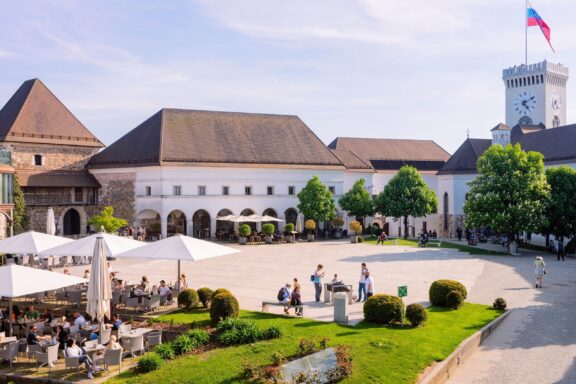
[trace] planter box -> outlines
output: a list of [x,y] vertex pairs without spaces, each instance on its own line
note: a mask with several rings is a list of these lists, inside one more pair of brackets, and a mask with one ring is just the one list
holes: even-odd
[[239,244],[242,245],[246,245],[247,241],[247,238],[245,237],[239,237]]
[[357,243],[358,241],[358,236],[351,236],[351,243]]
[[265,237],[265,243],[268,244],[272,244],[272,237],[273,236],[267,235]]
[[340,231],[336,231],[334,234],[335,239],[341,239],[342,237],[342,233]]
[[288,243],[293,243],[295,242],[295,238],[294,235],[290,234],[285,234],[285,241]]
[[309,242],[314,241],[314,234],[308,234],[307,237],[307,239]]

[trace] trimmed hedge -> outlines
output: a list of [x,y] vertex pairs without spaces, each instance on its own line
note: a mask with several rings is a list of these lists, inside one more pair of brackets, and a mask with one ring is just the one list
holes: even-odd
[[178,295],[178,306],[183,308],[188,311],[195,307],[199,301],[199,296],[195,289],[188,288],[181,291]]
[[379,324],[388,324],[394,322],[400,322],[404,308],[404,304],[400,298],[394,296],[382,294],[378,294],[368,298],[363,307],[364,317],[366,321]]
[[438,280],[433,282],[429,290],[429,299],[432,304],[438,306],[447,307],[446,299],[448,294],[453,291],[459,291],[461,295],[463,300],[465,300],[467,296],[467,291],[464,285],[457,281],[451,280]]
[[210,302],[214,294],[214,293],[210,288],[206,287],[202,287],[197,290],[198,295],[200,301],[204,307],[204,308],[208,308]]
[[422,324],[427,320],[427,313],[424,307],[419,304],[415,303],[407,306],[406,309],[406,317],[413,327],[417,327]]
[[494,301],[493,306],[493,308],[497,310],[505,310],[507,306],[506,300],[500,297],[499,297]]
[[253,343],[262,340],[268,340],[281,337],[283,334],[282,330],[277,326],[273,326],[265,329],[261,329],[256,326],[254,322],[245,319],[233,318],[230,317],[219,322],[216,327],[219,341],[225,345],[235,345]]
[[460,308],[463,304],[464,300],[460,291],[451,291],[446,297],[446,305],[448,308],[455,309],[455,310]]
[[213,290],[212,298],[217,295],[221,293],[233,294],[228,289],[224,288],[217,288],[214,292]]
[[237,299],[230,293],[219,293],[214,296],[210,305],[210,315],[212,323],[215,324],[229,317],[237,318],[239,313],[239,304]]
[[160,368],[164,362],[160,356],[153,352],[151,352],[144,356],[139,359],[137,365],[138,370],[142,372],[150,372],[156,370]]

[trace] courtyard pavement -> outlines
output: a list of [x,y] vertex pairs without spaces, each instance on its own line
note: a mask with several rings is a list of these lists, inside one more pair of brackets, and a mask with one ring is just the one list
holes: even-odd
[[[307,317],[330,322],[334,316],[332,306],[314,302],[314,288],[309,278],[318,263],[325,265],[326,280],[330,280],[335,272],[345,283],[354,284],[356,292],[361,262],[365,262],[374,277],[377,292],[395,294],[399,285],[408,285],[409,296],[404,299],[406,304],[417,302],[428,305],[428,288],[434,280],[445,278],[458,280],[468,288],[470,302],[491,304],[498,295],[506,299],[510,308],[518,308],[484,343],[479,351],[467,361],[449,383],[576,383],[576,341],[575,312],[576,260],[570,259],[563,263],[558,262],[549,255],[543,255],[549,267],[543,290],[535,289],[532,263],[536,253],[527,253],[523,256],[474,256],[454,250],[397,246],[378,246],[371,244],[352,244],[346,241],[324,241],[298,244],[232,246],[239,249],[241,253],[195,262],[182,262],[182,272],[186,274],[189,286],[195,288],[206,286],[213,288],[226,287],[239,299],[242,309],[260,310],[262,300],[275,301],[279,288],[296,277],[301,281],[303,301],[310,306]],[[119,272],[119,278],[139,281],[144,274],[153,284],[164,278],[167,282],[176,280],[176,262],[162,260],[148,261],[125,259],[111,262],[112,269]],[[350,307],[351,324],[362,319],[362,304],[355,304]],[[72,274],[81,275],[85,267],[71,267]],[[271,312],[282,313],[282,308],[272,307]]]

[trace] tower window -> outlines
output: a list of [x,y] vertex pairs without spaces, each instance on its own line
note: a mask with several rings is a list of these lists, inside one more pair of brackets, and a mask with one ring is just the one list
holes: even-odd
[[543,74],[541,75],[540,76],[540,82],[543,83],[544,83],[544,78]]
[[34,165],[37,166],[42,166],[43,164],[43,156],[41,155],[34,155]]

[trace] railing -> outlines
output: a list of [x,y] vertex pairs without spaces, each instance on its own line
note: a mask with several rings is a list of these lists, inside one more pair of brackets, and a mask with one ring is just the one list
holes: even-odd
[[52,193],[24,193],[24,198],[27,206],[40,206],[63,205],[96,205],[96,200],[94,196],[89,196],[80,200],[73,199],[69,192],[54,192]]

